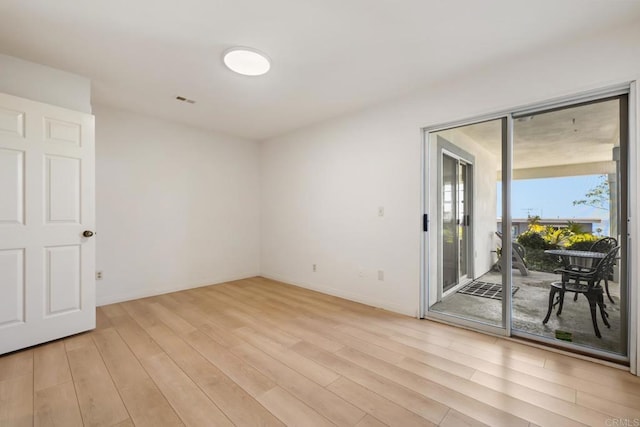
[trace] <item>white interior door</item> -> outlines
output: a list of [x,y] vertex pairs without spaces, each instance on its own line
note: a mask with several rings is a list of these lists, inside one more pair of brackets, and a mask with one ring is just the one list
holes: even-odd
[[94,120],[93,116],[0,93],[0,354],[95,328],[95,239],[82,235],[86,231],[93,232],[95,223],[94,189],[95,185]]

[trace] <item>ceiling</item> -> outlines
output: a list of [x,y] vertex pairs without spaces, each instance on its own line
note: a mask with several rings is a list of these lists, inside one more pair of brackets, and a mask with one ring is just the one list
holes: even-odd
[[[433,84],[454,73],[545,46],[592,35],[640,19],[640,2],[601,0],[558,0],[554,1],[472,0],[321,0],[311,1],[289,0],[183,0],[179,1],[159,0],[2,0],[0,7],[0,52],[89,77],[92,81],[92,102],[133,110],[237,136],[260,140],[355,111]],[[267,75],[253,78],[234,74],[222,66],[221,53],[232,46],[249,46],[265,52],[272,58],[272,69]],[[195,105],[176,101],[176,95],[195,100]]]
[[[595,163],[613,162],[613,147],[620,144],[620,107],[618,99],[611,99],[539,113],[513,120],[513,169],[518,170],[559,166],[571,173],[578,174],[599,173],[593,170]],[[466,139],[478,144],[493,154],[496,159],[501,159],[502,133],[500,119],[449,129],[438,133],[446,138],[456,140],[456,133],[462,133]],[[585,169],[566,169],[567,165],[583,165]],[[545,170],[537,173],[545,174]]]

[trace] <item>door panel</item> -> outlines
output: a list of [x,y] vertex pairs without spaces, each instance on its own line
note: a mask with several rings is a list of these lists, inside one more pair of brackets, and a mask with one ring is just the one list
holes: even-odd
[[58,314],[69,311],[80,309],[80,284],[81,280],[80,273],[81,269],[80,248],[79,244],[70,246],[54,247],[46,248],[46,259],[45,278],[46,293],[45,316]]
[[[428,300],[429,314],[441,318],[446,316],[446,320],[477,326],[500,334],[505,327],[502,295],[504,279],[502,273],[495,268],[499,243],[495,234],[499,215],[497,207],[499,174],[504,133],[503,128],[506,118],[429,132],[429,152],[430,194],[435,196],[429,204],[429,217],[438,218],[428,234],[429,254],[429,277]],[[482,135],[482,145],[470,136]]]
[[49,143],[68,144],[79,147],[81,146],[81,125],[78,123],[65,122],[47,117],[45,120],[45,141]]
[[2,194],[3,201],[0,205],[0,226],[5,225],[20,225],[24,223],[24,152],[14,150],[0,149],[0,194]]
[[[513,155],[513,170],[511,212],[523,212],[527,207],[534,213],[520,227],[516,240],[525,250],[529,273],[525,278],[518,270],[513,270],[513,284],[521,289],[513,297],[512,313],[513,333],[574,350],[596,353],[615,359],[628,356],[628,323],[627,238],[627,156],[626,94],[537,112],[514,120]],[[620,246],[615,264],[592,285],[590,293],[585,277],[578,275],[558,275],[557,270],[569,264],[596,267],[599,263],[589,258],[559,257],[544,250],[564,250],[606,252],[616,246]],[[554,293],[564,280],[566,286],[580,292]],[[615,243],[599,246],[594,243],[603,238],[612,239]],[[536,288],[528,285],[532,277],[545,286]],[[533,156],[531,150],[533,145],[539,153],[549,153],[544,156]],[[516,196],[524,193],[528,196],[526,202]],[[597,301],[592,312],[589,297]]]
[[95,225],[94,186],[94,120],[93,116],[0,93],[0,237],[0,337],[0,354],[95,328],[95,239],[83,237],[83,230],[93,230]]
[[12,136],[21,138],[24,137],[24,113],[20,111],[12,110],[10,109],[0,108],[0,132],[4,133],[7,136]]
[[80,177],[80,159],[59,157],[55,156],[46,156],[45,176],[46,196],[46,206],[45,210],[48,223],[57,223],[78,224],[80,221],[80,190],[81,186]]
[[0,286],[0,328],[6,327],[16,323],[20,323],[24,321],[24,294],[25,290],[24,273],[24,249],[11,249],[9,250],[0,250],[0,276],[2,279],[2,286]]

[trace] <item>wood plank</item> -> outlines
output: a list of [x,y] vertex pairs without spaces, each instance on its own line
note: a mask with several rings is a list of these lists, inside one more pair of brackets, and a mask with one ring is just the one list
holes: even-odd
[[110,319],[101,307],[97,307],[96,310],[96,329],[104,329],[112,326]]
[[17,352],[2,356],[0,356],[0,381],[16,378],[31,374],[33,373],[33,350],[29,349],[23,351]]
[[92,332],[81,333],[70,337],[68,337],[63,340],[67,353],[72,350],[74,350],[92,346],[94,345],[91,336]]
[[580,423],[597,427],[604,425],[609,417],[603,413],[598,411],[553,397],[541,392],[536,391],[504,379],[481,372],[476,372],[471,380],[488,388],[527,402],[531,404],[563,416]]
[[148,426],[152,427],[157,425],[178,426],[183,425],[179,418],[166,399],[155,385],[138,360],[115,330],[111,328],[100,331],[94,335],[94,341],[120,394],[133,422],[138,426]]
[[154,313],[155,317],[175,331],[180,334],[183,335],[193,332],[197,330],[195,327],[178,315],[174,314],[173,312],[162,305],[162,304],[153,302],[148,305],[151,312]]
[[127,314],[136,320],[137,323],[143,328],[154,326],[161,322],[153,313],[150,307],[151,297],[138,300],[128,301],[121,304]]
[[117,303],[116,304],[112,304],[99,307],[100,311],[101,311],[110,319],[127,314],[121,304]]
[[226,348],[230,348],[234,346],[239,345],[243,343],[243,341],[234,335],[230,334],[228,331],[228,329],[223,326],[218,324],[214,321],[207,322],[207,324],[200,326],[199,330],[220,345]]
[[330,392],[263,352],[248,344],[232,348],[235,354],[273,380],[281,387],[333,422],[339,425],[355,425],[365,414],[361,410]]
[[[25,375],[17,376],[13,375],[11,378],[0,381],[0,427],[13,427],[32,426],[33,418],[33,373],[31,372]],[[21,358],[14,358],[12,362],[21,367],[26,368],[17,360]]]
[[605,396],[590,394],[591,393],[578,392],[577,397],[577,403],[583,408],[590,408],[614,418],[622,418],[630,420],[640,420],[640,399],[636,399],[635,402],[613,402],[604,398]]
[[131,418],[131,422],[138,426],[147,426],[152,427],[160,425],[165,426],[182,426],[183,422],[174,410],[166,398],[160,391],[158,387],[151,378],[139,381],[138,383],[118,389],[126,406]]
[[379,359],[392,363],[398,363],[405,359],[405,355],[396,351],[391,350],[342,332],[333,327],[329,327],[321,321],[306,317],[299,317],[296,320],[299,325],[314,330],[323,330],[323,334],[344,346],[356,349],[364,353],[369,354]]
[[119,335],[116,330],[111,328],[97,332],[93,337],[94,342],[117,388],[121,389],[135,385],[149,378],[149,377],[137,359]]
[[72,379],[66,352],[64,341],[55,341],[35,348],[33,353],[34,359],[34,389],[37,391],[70,382]]
[[[111,425],[126,420],[129,416],[121,399],[112,381],[109,373],[93,341],[89,337],[90,343],[79,347],[74,345],[71,350],[67,350],[67,355],[83,420],[86,425],[96,426],[103,425]],[[87,343],[83,338],[82,343]]]
[[83,424],[74,385],[72,381],[64,382],[44,389],[37,390],[34,399],[34,426],[41,427],[68,426],[70,427],[77,426],[82,426]]
[[290,351],[289,348],[258,333],[252,329],[246,327],[235,330],[234,333],[242,338],[248,343],[268,354],[275,359],[286,365],[309,379],[322,386],[326,386],[339,378],[338,374],[306,358],[298,353]]
[[386,427],[387,425],[378,420],[372,416],[368,414],[355,426],[358,427]]
[[[532,405],[512,399],[506,397],[479,386],[475,387],[470,381],[446,372],[433,369],[429,372],[434,377],[428,379],[385,362],[370,357],[355,350],[343,349],[337,355],[346,359],[373,372],[377,372],[392,381],[397,383],[488,424],[492,425],[523,426],[528,424],[525,420],[529,416],[536,416],[536,410]],[[475,405],[474,400],[485,405]],[[560,423],[555,425],[560,425],[565,420],[559,419]]]
[[544,368],[578,377],[587,378],[591,381],[601,385],[612,387],[630,394],[634,394],[640,397],[640,378],[634,376],[626,372],[613,368],[606,367],[595,363],[579,360],[575,363],[571,363],[572,361],[557,359],[547,359]]
[[367,370],[357,365],[338,357],[334,354],[302,341],[291,349],[333,370],[365,388],[374,392],[435,424],[439,422],[450,408],[385,378],[378,374]]
[[311,342],[320,347],[328,351],[333,352],[337,351],[345,347],[343,344],[327,337],[322,334],[310,329],[299,326],[295,321],[291,321],[287,322],[278,322],[278,327],[290,335],[295,337],[299,340],[303,340],[307,342]]
[[424,352],[423,356],[418,353],[411,354],[410,358],[401,361],[397,365],[406,369],[411,370],[418,369],[422,363],[439,368],[446,368],[446,365],[439,363],[432,363],[440,358],[452,362],[502,378],[571,402],[575,402],[576,392],[574,388],[569,387],[552,382],[509,368],[445,348],[429,344],[417,342],[410,343],[410,345]]
[[223,346],[216,342],[206,335],[198,331],[188,335],[185,340],[198,351],[203,356],[228,376],[235,382],[251,395],[256,398],[274,388],[277,384],[253,367],[245,363],[237,356],[232,353]]
[[233,426],[233,424],[220,410],[200,389],[165,353],[147,358],[142,361],[144,367],[185,424],[192,426]]
[[120,315],[111,319],[116,328],[118,333],[138,359],[148,358],[163,353],[160,348],[152,339],[140,326],[137,322],[126,313],[124,315]]
[[230,379],[221,371],[210,363],[195,350],[181,339],[168,328],[160,325],[150,328],[149,333],[174,361],[226,415],[232,422],[239,425],[281,426],[282,424],[250,395]]
[[340,378],[327,387],[328,389],[352,404],[390,426],[394,425],[399,426],[433,426],[437,425],[400,406],[361,386],[345,378]]
[[457,363],[446,357],[441,357],[433,353],[428,354],[421,350],[414,347],[397,342],[390,338],[348,326],[338,328],[342,331],[357,338],[372,342],[384,348],[400,354],[420,361],[434,368],[447,371],[466,379],[470,378],[475,371],[474,368],[466,366],[462,363]]
[[[171,307],[171,311],[178,315],[192,326],[197,329],[209,323],[211,316],[202,310],[193,302],[193,298],[189,297],[186,293],[180,293],[172,296],[173,301],[181,301],[178,305]],[[159,301],[164,305],[164,298]]]
[[311,426],[326,427],[334,426],[335,425],[314,410],[297,399],[292,395],[280,387],[275,387],[262,395],[257,399],[286,425],[293,426],[303,425],[303,421],[307,425]]
[[451,409],[440,424],[440,427],[490,427],[485,424],[473,418]]

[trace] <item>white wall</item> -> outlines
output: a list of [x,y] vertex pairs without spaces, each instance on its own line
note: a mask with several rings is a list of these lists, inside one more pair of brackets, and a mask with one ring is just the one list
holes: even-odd
[[0,91],[9,94],[82,112],[91,113],[90,94],[90,80],[84,77],[10,56],[0,54]]
[[259,251],[260,232],[259,152],[257,143],[229,137],[120,110],[94,105],[96,120],[97,270],[103,271],[104,278],[96,282],[98,305],[258,275],[260,270]]
[[[462,70],[460,75],[405,98],[348,117],[344,117],[263,142],[262,151],[262,271],[263,275],[415,316],[419,303],[419,288],[421,225],[421,128],[533,103],[640,78],[640,26],[617,29],[594,38],[546,48],[474,70]],[[377,281],[376,270],[385,270],[385,281]],[[385,217],[377,217],[377,206],[385,206]],[[315,262],[319,270],[314,273],[311,266]]]

